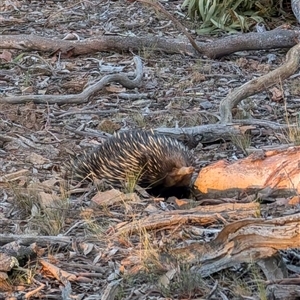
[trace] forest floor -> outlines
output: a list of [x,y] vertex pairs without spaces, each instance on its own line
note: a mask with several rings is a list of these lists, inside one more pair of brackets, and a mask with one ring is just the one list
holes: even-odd
[[[285,59],[286,50],[250,51],[239,52],[221,59],[195,58],[179,54],[171,55],[144,48],[138,53],[103,52],[78,57],[62,58],[46,53],[9,49],[5,52],[0,58],[0,88],[1,96],[34,94],[57,95],[78,93],[104,76],[113,73],[134,71],[133,55],[139,55],[143,61],[144,73],[142,86],[133,90],[129,90],[119,85],[111,84],[87,103],[77,104],[49,105],[29,103],[19,104],[0,103],[0,218],[1,234],[36,236],[37,257],[28,261],[18,270],[9,275],[8,284],[1,287],[0,299],[22,299],[29,292],[41,287],[30,299],[71,299],[62,295],[68,287],[73,299],[206,299],[217,282],[219,293],[210,299],[230,299],[259,299],[263,289],[259,283],[263,275],[254,265],[248,269],[242,264],[210,277],[206,280],[192,276],[187,267],[182,266],[180,276],[174,277],[172,282],[166,283],[153,264],[144,262],[144,267],[135,272],[133,263],[127,261],[128,257],[142,249],[152,251],[173,245],[177,246],[213,238],[223,224],[212,224],[210,228],[216,229],[215,235],[203,236],[194,231],[196,224],[162,229],[156,232],[142,232],[138,235],[113,237],[112,233],[117,226],[154,212],[175,209],[158,199],[138,197],[133,200],[120,202],[108,207],[95,207],[91,199],[95,193],[91,186],[80,188],[70,196],[68,192],[68,185],[61,176],[61,167],[71,154],[77,154],[98,144],[103,140],[94,133],[98,131],[112,133],[118,129],[172,127],[189,127],[218,122],[219,104],[229,91],[280,66]],[[138,36],[153,35],[170,38],[184,37],[167,18],[139,2],[111,1],[17,1],[11,0],[0,3],[0,29],[2,35],[29,34],[51,38],[62,39],[69,35],[84,39],[101,35],[115,35]],[[236,118],[254,118],[286,124],[299,118],[300,96],[299,72],[276,87],[243,100],[235,112]],[[194,150],[198,169],[220,159],[237,160],[247,155],[238,142],[220,141],[207,145],[198,145]],[[265,146],[277,147],[291,142],[288,132],[276,133],[270,131],[261,135],[249,136],[249,146],[259,148]],[[163,6],[185,25],[197,41],[210,40],[217,36],[197,36],[196,31],[198,24],[189,20],[181,7],[182,1],[164,1]],[[46,260],[62,270],[78,276],[69,285],[54,277],[39,260]],[[39,236],[51,236],[54,240],[44,247],[39,244]],[[70,237],[71,244],[61,243],[54,238]],[[13,174],[9,183],[2,176]],[[275,21],[284,24],[284,19]],[[11,55],[12,61],[5,61]]]

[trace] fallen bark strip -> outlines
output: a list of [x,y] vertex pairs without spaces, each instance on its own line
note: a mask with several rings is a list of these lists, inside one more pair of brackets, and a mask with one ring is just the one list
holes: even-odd
[[87,102],[98,92],[105,87],[108,83],[115,82],[119,83],[125,87],[131,89],[135,88],[139,86],[142,80],[143,74],[143,67],[141,59],[137,55],[133,59],[135,63],[136,67],[136,76],[134,79],[130,79],[127,74],[122,73],[104,76],[101,80],[94,84],[88,87],[83,91],[79,94],[61,95],[30,95],[16,96],[0,97],[0,103],[20,104],[31,101],[38,104],[60,104],[83,103]]
[[[17,49],[27,51],[38,51],[54,53],[61,52],[63,58],[66,54],[68,57],[89,54],[104,51],[111,51],[122,52],[127,50],[137,51],[147,49],[161,51],[171,54],[177,53],[191,55],[189,56],[199,57],[199,53],[190,45],[187,39],[170,39],[153,36],[140,37],[134,36],[100,36],[78,41],[71,41],[32,35],[0,35],[0,49]],[[202,55],[212,58],[219,58],[238,51],[249,50],[262,50],[278,48],[290,48],[295,45],[300,33],[300,30],[293,30],[276,29],[260,33],[254,32],[221,38],[207,43],[199,42],[197,44],[198,48]]]
[[191,269],[204,277],[208,276],[223,269],[228,268],[243,262],[252,263],[258,260],[274,255],[279,250],[300,247],[300,213],[270,220],[256,219],[250,219],[238,221],[228,225],[222,230],[215,240],[205,244],[194,244],[184,248],[171,250],[167,254],[163,253],[162,260],[171,259],[177,257],[181,260],[184,256],[185,262],[195,266]]
[[232,122],[232,109],[242,100],[248,97],[256,94],[276,84],[280,83],[295,73],[299,67],[300,61],[300,43],[288,51],[286,57],[286,61],[283,65],[267,74],[260,77],[252,80],[237,88],[230,93],[221,101],[219,109],[221,118],[221,123],[226,124]]
[[219,220],[225,220],[229,221],[257,216],[257,210],[260,210],[260,205],[257,203],[245,203],[247,204],[234,203],[228,204],[224,204],[209,206],[198,206],[198,207],[186,210],[179,210],[154,214],[134,222],[127,224],[115,227],[117,237],[118,236],[127,233],[134,233],[143,232],[146,230],[155,230],[172,226],[178,226],[178,224],[189,224],[206,225],[215,223]]
[[39,261],[43,267],[44,268],[52,274],[58,281],[63,282],[66,280],[70,281],[74,281],[78,278],[77,277],[76,275],[69,272],[65,271],[62,269],[43,259],[40,259]]

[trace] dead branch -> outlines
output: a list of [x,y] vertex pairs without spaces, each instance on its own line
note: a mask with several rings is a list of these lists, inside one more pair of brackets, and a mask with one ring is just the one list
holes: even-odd
[[[72,56],[83,55],[101,51],[111,51],[122,52],[127,50],[138,51],[147,49],[153,51],[162,51],[170,54],[179,53],[199,57],[199,53],[184,39],[173,39],[161,38],[153,36],[140,37],[134,36],[127,37],[121,36],[100,36],[79,41],[73,41],[54,39],[31,35],[0,35],[0,49],[18,49],[28,51],[38,51],[54,53],[61,52],[62,56],[67,55],[68,57]],[[289,48],[295,45],[299,35],[299,30],[290,30],[277,29],[260,33],[254,32],[221,38],[207,43],[197,43],[198,48],[202,55],[212,58],[219,58],[238,51],[247,50],[262,50],[278,48]]]
[[295,73],[299,67],[300,59],[300,44],[298,44],[289,50],[286,56],[286,61],[283,65],[267,74],[258,78],[256,78],[246,83],[228,94],[226,98],[221,101],[219,110],[221,118],[221,123],[226,124],[232,122],[232,115],[231,110],[242,100],[248,97],[258,93],[272,86],[281,82]]
[[127,224],[122,224],[122,227],[116,228],[116,236],[126,233],[144,232],[146,230],[155,230],[172,226],[176,226],[186,224],[208,225],[216,222],[219,220],[231,220],[242,219],[256,216],[260,206],[258,203],[251,203],[243,204],[235,203],[227,204],[228,203],[220,205],[204,206],[200,206],[187,210],[179,210],[161,213],[157,214],[153,214],[138,221]]
[[233,135],[237,135],[241,134],[241,132],[238,125],[214,124],[207,124],[209,125],[204,125],[192,127],[178,128],[158,128],[154,130],[155,132],[169,136],[177,139],[182,141],[186,141],[186,137],[193,137],[193,141],[195,144],[202,143],[213,142],[221,139],[226,140],[230,140]]
[[0,35],[0,49],[17,49],[29,51],[38,51],[55,53],[60,52],[64,58],[64,55],[71,56],[75,56],[89,54],[104,51],[111,51],[122,52],[130,49],[134,51],[145,50],[143,49],[162,51],[169,53],[181,53],[193,56],[197,54],[196,53],[192,46],[185,40],[180,40],[168,39],[152,36],[141,37],[131,36],[99,36],[96,38],[92,38],[79,41],[73,41],[47,38],[33,35]]
[[205,244],[194,244],[184,248],[174,250],[164,256],[171,258],[172,256],[181,257],[185,257],[186,262],[194,265],[193,270],[204,277],[229,267],[233,266],[242,262],[252,263],[258,260],[271,256],[279,250],[291,248],[300,247],[300,234],[299,230],[300,218],[300,213],[271,220],[255,219],[242,220],[229,224],[223,229],[215,240]]
[[238,120],[231,124],[210,124],[198,126],[181,128],[156,128],[154,131],[160,134],[163,134],[177,139],[182,141],[186,141],[187,137],[192,137],[192,142],[196,145],[199,143],[209,143],[214,142],[218,140],[222,140],[226,141],[231,140],[233,136],[237,136],[245,133],[245,131],[251,129],[251,133],[256,131],[261,133],[261,127],[268,128],[275,130],[281,131],[289,127],[286,125],[268,121],[256,120],[250,119],[252,120]]
[[127,74],[122,73],[104,76],[100,81],[88,87],[82,92],[80,94],[62,95],[30,95],[18,96],[0,97],[0,103],[18,104],[32,101],[33,102],[39,104],[41,103],[46,104],[59,104],[84,103],[89,101],[91,97],[92,97],[107,85],[108,83],[115,82],[119,83],[125,87],[131,89],[135,88],[139,86],[142,80],[143,74],[143,67],[141,59],[137,55],[133,59],[136,65],[136,74],[134,79],[130,79]]
[[238,51],[263,50],[278,48],[289,48],[294,46],[297,42],[300,32],[299,30],[292,30],[274,29],[274,30],[263,32],[262,33],[254,32],[244,34],[240,34],[219,39],[209,43],[205,45],[203,53],[207,56],[211,58],[219,58],[233,53]]

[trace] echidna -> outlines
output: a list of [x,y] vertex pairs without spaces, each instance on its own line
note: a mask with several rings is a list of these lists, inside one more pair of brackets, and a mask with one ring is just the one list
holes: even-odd
[[91,152],[82,154],[70,163],[73,175],[77,179],[88,179],[92,180],[96,178],[102,180],[110,185],[114,187],[124,187],[129,178],[134,178],[139,186],[146,188],[155,188],[155,193],[159,194],[165,190],[172,187],[188,187],[190,183],[194,168],[192,165],[192,156],[189,150],[177,140],[162,135],[158,135],[151,132],[140,130],[119,132]]

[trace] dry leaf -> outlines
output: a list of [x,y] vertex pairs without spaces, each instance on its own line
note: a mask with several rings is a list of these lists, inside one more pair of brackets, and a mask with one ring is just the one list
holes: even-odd
[[12,60],[12,56],[11,52],[7,51],[8,50],[3,50],[2,54],[0,54],[0,59],[1,59],[7,62],[11,62]]
[[274,87],[269,90],[272,94],[271,100],[272,100],[277,102],[283,100],[283,94],[282,90],[279,89],[275,87]]
[[114,189],[109,190],[104,192],[98,192],[91,200],[91,205],[95,204],[104,206],[108,206],[113,205],[116,203],[123,201],[125,196],[123,193],[118,190]]

